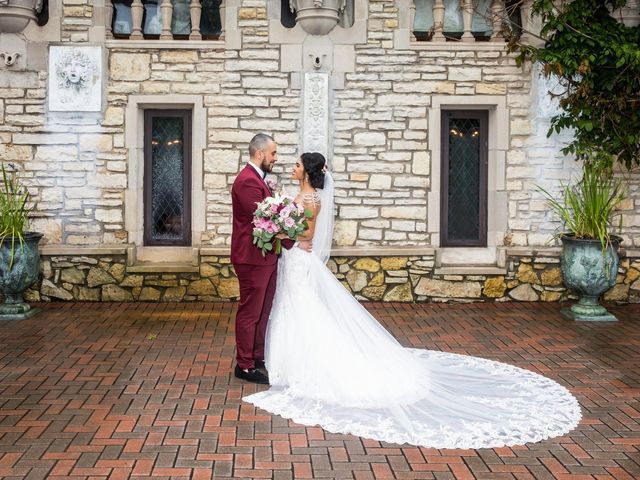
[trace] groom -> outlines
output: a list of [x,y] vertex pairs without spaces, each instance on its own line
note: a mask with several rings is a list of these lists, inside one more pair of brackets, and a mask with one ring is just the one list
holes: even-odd
[[[237,363],[234,373],[236,377],[255,383],[268,384],[268,377],[259,369],[264,369],[264,349],[266,328],[274,296],[276,283],[277,255],[270,251],[263,257],[261,251],[253,243],[253,215],[259,203],[272,194],[265,180],[266,174],[271,172],[277,160],[277,146],[273,138],[266,134],[261,133],[254,136],[249,145],[250,160],[235,179],[231,192],[232,196],[233,224],[231,247],[231,259],[240,285],[240,298],[236,318],[236,329]],[[289,240],[282,240],[282,247],[290,248],[295,244]],[[310,251],[311,247],[309,242],[300,242],[299,247]]]

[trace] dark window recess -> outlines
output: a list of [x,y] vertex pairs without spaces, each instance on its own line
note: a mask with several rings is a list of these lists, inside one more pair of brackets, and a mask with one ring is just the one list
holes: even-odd
[[145,158],[144,175],[144,245],[174,245],[186,246],[191,245],[191,204],[190,200],[191,184],[191,112],[187,110],[145,110],[145,125],[144,154]]
[[126,38],[132,33],[132,25],[131,8],[132,0],[118,0],[112,2],[113,6],[112,31],[114,38]]
[[292,12],[290,8],[290,4],[289,0],[281,0],[281,23],[284,27],[289,28],[293,28],[296,24],[296,18],[295,13]]
[[162,20],[160,12],[160,0],[143,0],[143,6],[144,6],[142,23],[143,27],[142,29],[144,37],[150,39],[158,39],[162,31]]
[[443,111],[442,127],[442,161],[441,194],[441,246],[486,246],[487,228],[486,224],[487,208],[486,202],[487,188],[487,111]]
[[39,26],[43,26],[47,24],[49,19],[49,0],[44,0],[43,5],[41,10],[37,15],[37,25]]
[[200,28],[203,39],[215,40],[219,38],[222,32],[222,26],[220,14],[220,8],[221,0],[202,0],[202,11],[200,24]]

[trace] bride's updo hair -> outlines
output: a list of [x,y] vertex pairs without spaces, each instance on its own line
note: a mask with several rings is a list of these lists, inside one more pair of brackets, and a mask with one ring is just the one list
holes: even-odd
[[308,176],[309,182],[313,188],[320,189],[324,188],[324,181],[325,177],[324,168],[326,163],[326,159],[321,153],[315,152],[308,152],[302,154],[300,158],[305,172]]

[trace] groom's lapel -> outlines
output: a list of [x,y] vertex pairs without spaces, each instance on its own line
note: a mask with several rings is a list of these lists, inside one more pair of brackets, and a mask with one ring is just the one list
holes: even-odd
[[244,168],[250,170],[260,181],[263,186],[263,189],[270,193],[268,194],[270,195],[274,194],[273,193],[268,185],[265,180],[260,175],[255,168],[254,168],[250,165],[247,164]]

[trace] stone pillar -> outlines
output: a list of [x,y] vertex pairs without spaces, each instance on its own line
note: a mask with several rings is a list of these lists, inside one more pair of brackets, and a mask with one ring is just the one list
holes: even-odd
[[199,0],[191,0],[190,6],[191,22],[191,33],[189,37],[190,40],[201,40],[202,36],[200,30],[200,23],[202,6]]
[[144,6],[141,0],[133,0],[131,7],[132,25],[132,30],[130,36],[131,39],[143,39],[142,24]]
[[463,18],[464,32],[461,38],[462,42],[474,42],[475,39],[471,31],[472,25],[473,10],[474,10],[473,4],[472,0],[463,0],[463,5],[462,14]]
[[443,33],[444,23],[444,16],[445,8],[443,0],[435,0],[433,8],[434,28],[434,34],[432,39],[438,41],[444,41],[445,37]]
[[173,6],[171,0],[162,0],[161,6],[162,26],[162,31],[159,39],[167,40],[174,39],[171,31],[171,27],[173,10]]

